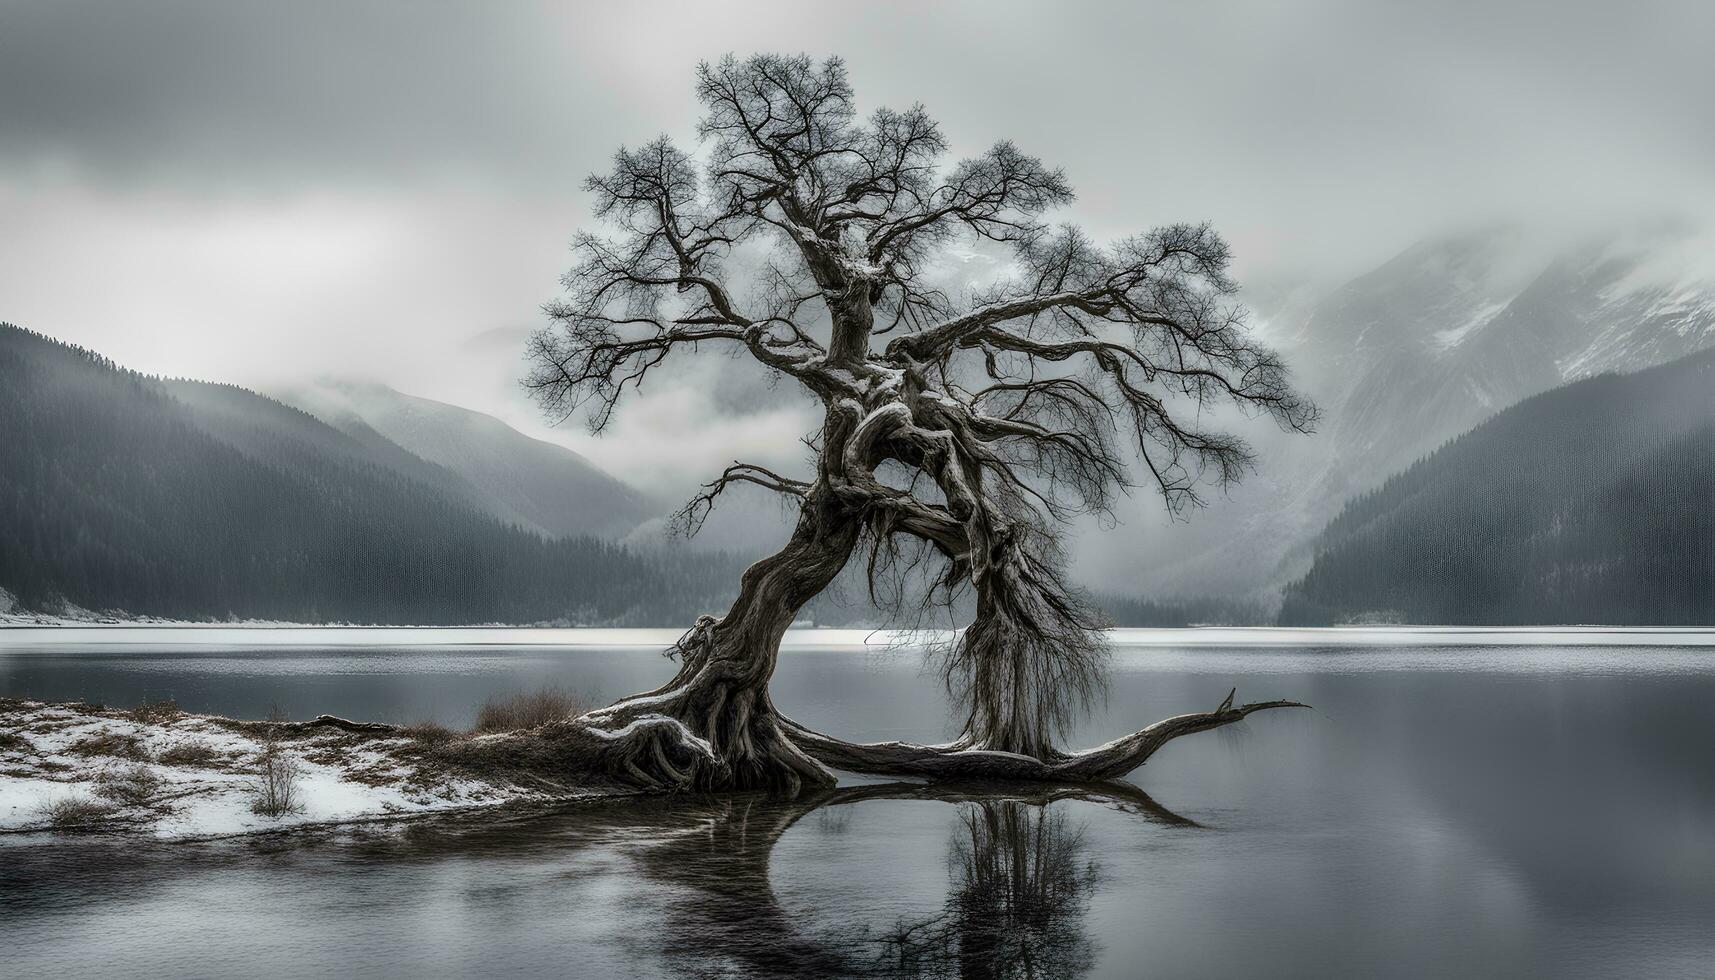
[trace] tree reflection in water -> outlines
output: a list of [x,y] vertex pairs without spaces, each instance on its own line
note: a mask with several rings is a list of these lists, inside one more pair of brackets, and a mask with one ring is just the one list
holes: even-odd
[[[864,976],[904,977],[1025,978],[1078,976],[1092,968],[1098,948],[1086,932],[1085,918],[1099,871],[1086,846],[1082,824],[1070,820],[1058,801],[1081,800],[1125,810],[1157,822],[1183,826],[1195,824],[1163,808],[1130,784],[1032,786],[884,784],[837,789],[792,801],[737,797],[703,799],[701,827],[647,848],[640,858],[647,875],[684,888],[666,922],[666,952],[693,973],[725,972],[708,966],[711,959],[724,961],[746,975],[809,977]],[[812,812],[819,827],[842,826],[846,805],[881,800],[943,801],[960,808],[949,849],[950,892],[941,909],[922,918],[901,920],[879,933],[862,927],[822,925],[791,914],[779,901],[769,880],[769,855],[786,831]]]
[[1063,811],[1043,805],[1008,800],[963,803],[949,863],[953,888],[941,913],[916,922],[902,922],[884,939],[883,970],[905,976],[957,976],[962,978],[1069,977],[1086,973],[1095,961],[1096,946],[1083,929],[1090,893],[1098,877],[1097,863],[1088,858],[1082,825],[1070,825]]
[[[1154,823],[1196,827],[1127,783],[1021,785],[895,783],[830,789],[793,800],[754,795],[691,795],[591,802],[555,814],[509,818],[492,814],[325,839],[301,834],[253,847],[297,855],[305,867],[319,867],[318,854],[335,871],[352,862],[433,862],[480,857],[500,889],[517,888],[515,902],[544,899],[506,873],[511,862],[537,869],[536,881],[562,876],[587,879],[593,854],[621,856],[628,874],[621,903],[598,909],[569,909],[567,914],[604,920],[603,939],[636,954],[641,976],[665,969],[673,976],[1046,978],[1078,976],[1092,968],[1099,950],[1084,921],[1099,872],[1084,839],[1083,824],[1067,813],[1067,803],[1084,802],[1124,811]],[[770,858],[784,834],[802,819],[825,835],[845,832],[858,804],[873,801],[938,801],[959,807],[948,849],[949,895],[938,908],[883,929],[831,921],[828,911],[785,907],[770,881]],[[158,886],[197,863],[176,849],[150,880]],[[100,873],[107,860],[92,851],[90,874]],[[879,895],[852,894],[859,903],[873,902]]]

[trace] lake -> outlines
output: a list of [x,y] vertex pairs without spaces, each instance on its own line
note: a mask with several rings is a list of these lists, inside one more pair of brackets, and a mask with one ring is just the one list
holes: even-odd
[[[1093,745],[1171,714],[1212,708],[1236,685],[1240,700],[1297,698],[1315,710],[1264,712],[1235,727],[1176,740],[1133,776],[1131,791],[907,786],[846,777],[835,792],[799,802],[743,797],[612,800],[547,816],[196,845],[17,836],[0,842],[0,927],[6,976],[547,976],[1398,977],[1709,977],[1715,970],[1715,653],[1704,636],[1541,634],[1363,637],[1323,646],[1319,635],[1158,633],[1119,635],[1107,704],[1069,741]],[[129,704],[171,696],[188,710],[262,718],[274,705],[291,714],[467,724],[485,696],[555,684],[605,700],[656,685],[673,673],[654,636],[466,631],[144,631],[0,631],[0,695]],[[796,633],[775,678],[776,705],[803,722],[846,738],[940,740],[952,735],[947,706],[917,647]]]

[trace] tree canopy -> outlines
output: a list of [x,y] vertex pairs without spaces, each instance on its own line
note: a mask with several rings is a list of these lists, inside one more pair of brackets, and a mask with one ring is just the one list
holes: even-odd
[[[1104,650],[1092,632],[1101,622],[1064,574],[1053,525],[1079,513],[1111,514],[1116,491],[1150,485],[1174,514],[1201,503],[1202,486],[1236,481],[1255,461],[1244,440],[1209,426],[1206,409],[1220,402],[1267,415],[1289,430],[1310,431],[1317,410],[1291,388],[1281,358],[1251,337],[1234,296],[1228,245],[1206,224],[1171,224],[1100,246],[1074,226],[1050,221],[1074,197],[1067,175],[1003,140],[976,157],[949,162],[947,140],[922,105],[859,114],[842,61],[763,55],[700,65],[695,89],[705,111],[695,155],[665,138],[616,153],[611,171],[587,180],[603,230],[578,234],[563,298],[546,307],[552,323],[531,340],[528,387],[557,419],[582,412],[595,432],[670,354],[716,345],[742,352],[808,390],[824,408],[812,473],[786,474],[756,463],[735,462],[680,514],[693,532],[726,487],[751,483],[801,501],[799,526],[786,550],[752,568],[733,612],[691,635],[680,682],[695,687],[705,665],[765,683],[784,622],[755,606],[792,605],[821,590],[864,542],[872,588],[936,557],[933,596],[974,589],[976,617],[941,659],[973,744],[1046,759],[1053,739],[1102,688]],[[953,246],[972,242],[1008,252],[1009,271],[981,289],[955,290],[933,275],[935,261]]]

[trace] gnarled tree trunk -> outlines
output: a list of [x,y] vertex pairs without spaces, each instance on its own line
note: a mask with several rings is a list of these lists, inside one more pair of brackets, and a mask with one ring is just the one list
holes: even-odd
[[[970,417],[925,394],[914,371],[872,371],[865,397],[834,401],[825,424],[823,464],[816,483],[785,488],[801,496],[800,518],[785,548],[746,570],[738,598],[724,618],[705,617],[676,644],[682,667],[669,684],[577,718],[566,735],[610,775],[652,788],[797,791],[835,782],[826,766],[877,775],[1048,780],[1119,778],[1137,767],[1171,738],[1238,722],[1253,712],[1297,703],[1274,701],[1234,706],[1232,695],[1213,711],[1176,716],[1087,752],[1064,752],[1054,744],[1101,689],[1106,650],[1091,613],[1062,581],[1051,540],[995,487],[987,473],[992,457]],[[929,540],[974,587],[978,601],[975,619],[942,656],[950,693],[966,712],[961,737],[949,745],[855,744],[813,731],[778,715],[767,693],[783,635],[804,604],[829,585],[844,567],[867,529],[871,534],[908,533]],[[930,473],[947,503],[928,506],[880,483],[874,469],[886,459],[902,459]]]
[[597,758],[612,775],[649,786],[675,788],[798,791],[801,787],[833,785],[833,776],[786,737],[768,691],[783,636],[803,605],[823,590],[845,565],[857,542],[862,525],[827,494],[812,492],[805,498],[795,530],[783,550],[752,565],[743,576],[739,595],[724,618],[705,617],[678,642],[679,672],[667,685],[583,715],[578,722],[594,739]]

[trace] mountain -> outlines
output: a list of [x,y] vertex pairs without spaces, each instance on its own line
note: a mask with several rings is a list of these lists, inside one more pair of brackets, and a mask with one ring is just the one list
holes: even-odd
[[1601,236],[1570,247],[1546,251],[1518,229],[1498,229],[1422,242],[1333,294],[1300,329],[1302,356],[1322,393],[1331,424],[1326,433],[1338,460],[1362,480],[1392,472],[1434,446],[1521,399],[1572,380],[1605,372],[1639,370],[1715,344],[1715,266],[1697,266],[1698,237],[1685,228],[1652,227]]
[[1140,576],[1140,587],[1156,595],[1267,592],[1304,573],[1313,555],[1309,544],[1345,501],[1376,486],[1437,446],[1523,399],[1577,379],[1607,372],[1641,370],[1715,345],[1715,250],[1696,230],[1670,225],[1642,225],[1565,244],[1518,228],[1497,227],[1421,241],[1377,268],[1269,323],[1270,335],[1325,414],[1320,430],[1311,438],[1263,439],[1261,470],[1210,523],[1191,547],[1152,563]]
[[1281,618],[1285,625],[1313,625],[1355,620],[1461,624],[1533,624],[1564,623],[1715,625],[1715,349],[1640,372],[1602,375],[1566,385],[1508,408],[1347,505],[1317,539],[1313,566],[1286,590]]
[[392,445],[454,473],[476,489],[483,507],[501,519],[550,536],[587,535],[618,539],[663,509],[568,448],[528,437],[490,416],[433,400],[408,395],[379,384],[325,381],[280,392],[283,400],[298,407],[363,444],[383,450]]
[[730,600],[742,564],[725,555],[636,550],[588,537],[551,538],[498,519],[479,505],[483,494],[457,473],[395,446],[341,432],[298,410],[237,387],[155,379],[124,370],[99,355],[0,323],[0,587],[28,608],[50,611],[68,606],[186,619],[260,618],[315,622],[448,623],[564,621],[624,625],[677,625]]
[[199,430],[246,455],[281,463],[335,460],[352,467],[373,466],[388,470],[475,510],[492,512],[494,508],[484,494],[459,474],[423,459],[372,431],[339,431],[297,408],[234,385],[165,378],[157,382],[165,392],[189,409],[188,418]]

